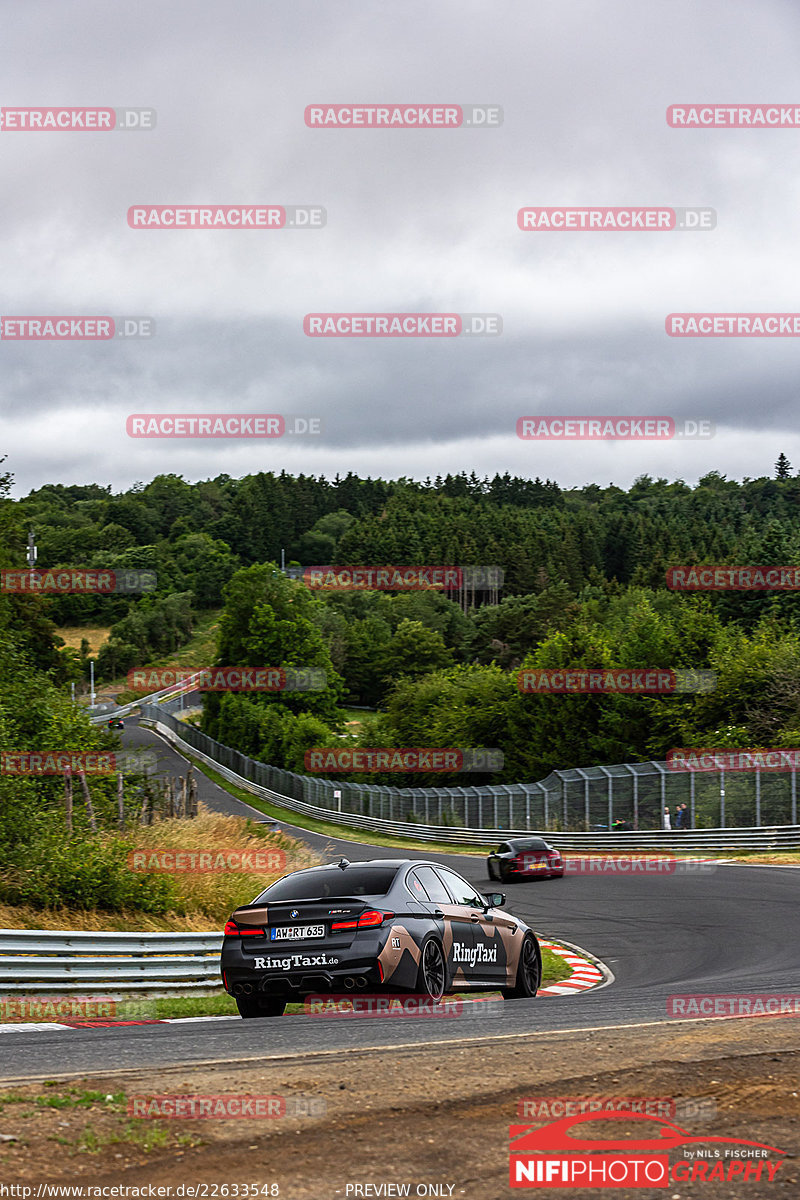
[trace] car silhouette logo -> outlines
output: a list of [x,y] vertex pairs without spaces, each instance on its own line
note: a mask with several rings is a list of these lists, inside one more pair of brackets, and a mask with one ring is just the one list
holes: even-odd
[[299,914],[299,910],[295,909],[294,909],[290,911],[290,916],[293,920],[294,919],[298,918]]
[[[638,1152],[671,1149],[690,1144],[712,1143],[717,1144],[733,1144],[759,1148],[781,1154],[786,1153],[776,1147],[743,1139],[706,1135],[693,1136],[690,1132],[661,1118],[632,1112],[606,1111],[569,1116],[540,1127],[513,1124],[510,1128],[511,1153],[529,1152],[569,1152],[588,1153],[593,1151],[626,1150]],[[646,1122],[653,1136],[640,1139],[605,1139],[581,1137],[570,1132],[572,1127],[595,1122],[616,1122]]]

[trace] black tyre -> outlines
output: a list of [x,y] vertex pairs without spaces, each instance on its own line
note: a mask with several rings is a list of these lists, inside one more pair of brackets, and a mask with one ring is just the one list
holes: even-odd
[[489,860],[488,865],[488,878],[493,881],[499,878],[498,877],[495,872],[495,866],[493,862]]
[[541,981],[541,962],[535,941],[532,935],[528,934],[524,937],[520,952],[515,983],[513,987],[502,990],[504,998],[517,998],[532,997],[536,995]]
[[285,998],[273,996],[252,996],[235,996],[237,1007],[242,1018],[277,1017],[284,1013],[287,1002]]
[[415,993],[426,997],[438,1002],[443,996],[447,986],[447,974],[446,961],[442,945],[437,938],[431,937],[423,944],[420,960],[416,985]]

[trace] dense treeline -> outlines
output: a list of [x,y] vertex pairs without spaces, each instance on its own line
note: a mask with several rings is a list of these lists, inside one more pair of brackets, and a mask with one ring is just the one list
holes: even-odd
[[[106,835],[118,825],[118,777],[93,775],[87,779],[92,809],[90,817],[76,778],[72,833],[68,834],[65,816],[65,782],[62,776],[27,776],[7,773],[0,769],[0,902],[31,904],[39,908],[63,903],[77,907],[132,908],[160,913],[169,903],[173,886],[162,877],[130,874],[125,863],[128,845],[123,834],[116,839]],[[0,593],[0,753],[87,752],[114,749],[119,737],[90,724],[86,710],[72,702],[64,686],[70,675],[70,662],[58,652],[42,599]],[[18,535],[15,507],[8,498],[12,476],[0,472],[0,569],[20,566],[14,544]],[[148,785],[142,776],[130,774],[123,779],[123,803],[137,804]]]
[[[109,677],[173,650],[190,637],[197,611],[223,605],[217,664],[322,667],[331,682],[326,693],[208,696],[202,724],[214,737],[274,764],[302,770],[304,750],[352,739],[341,704],[369,705],[381,710],[359,732],[360,745],[497,745],[507,756],[503,780],[541,778],[553,768],[658,757],[674,746],[800,745],[800,623],[796,593],[675,594],[664,586],[667,566],[685,563],[800,564],[800,481],[782,455],[775,477],[732,481],[712,470],[695,486],[642,476],[627,491],[613,486],[563,490],[550,481],[459,475],[421,482],[263,474],[190,484],[171,474],[115,495],[102,486],[42,488],[4,509],[8,562],[21,565],[27,528],[36,530],[40,563],[157,570],[158,591],[142,598],[15,598],[9,619],[39,668],[58,686],[84,667],[67,652],[57,653],[48,623],[113,623],[111,640],[101,654],[98,673]],[[290,564],[497,564],[506,573],[499,603],[468,609],[437,592],[315,594],[277,569],[283,551]],[[521,697],[513,673],[521,666],[691,667],[716,672],[715,691],[669,697]]]
[[[322,600],[269,565],[241,570],[232,583],[223,614],[223,628],[236,627],[236,638],[223,634],[219,659],[229,665],[282,666],[307,662],[328,671],[330,690],[317,696],[231,695],[206,697],[202,728],[219,740],[257,758],[303,773],[305,749],[343,745],[343,737],[360,746],[405,746],[498,747],[505,753],[505,769],[494,782],[539,780],[556,768],[663,758],[676,747],[800,746],[800,634],[793,617],[767,608],[756,624],[727,620],[708,597],[678,595],[642,587],[590,586],[573,596],[562,583],[535,596],[510,598],[465,616],[455,603],[437,595],[389,596],[373,593]],[[519,668],[660,668],[714,673],[715,688],[671,695],[523,695],[516,684]],[[336,705],[343,696],[346,702],[376,700],[381,711],[363,719],[357,735],[352,735]],[[370,776],[376,782],[453,784],[452,778]]]
[[[157,568],[163,592],[193,590],[198,608],[218,605],[222,586],[236,566],[282,559],[301,563],[498,564],[506,570],[505,595],[538,592],[548,583],[562,581],[574,591],[599,579],[661,588],[667,565],[682,562],[790,561],[800,550],[800,475],[732,481],[712,470],[695,486],[643,476],[626,491],[614,486],[561,490],[556,483],[499,476],[482,480],[463,474],[421,483],[403,479],[393,482],[262,473],[235,480],[227,476],[193,484],[170,474],[115,495],[104,487],[51,485],[37,490],[13,505],[21,557],[27,528],[35,529],[41,565],[72,564]],[[94,615],[110,602],[83,597],[58,600],[59,621]],[[127,601],[119,599],[113,618],[124,616]]]

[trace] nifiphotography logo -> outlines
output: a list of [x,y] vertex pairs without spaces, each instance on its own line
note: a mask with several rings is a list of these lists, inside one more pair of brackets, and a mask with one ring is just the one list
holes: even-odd
[[[627,1111],[607,1111],[568,1116],[545,1125],[510,1125],[510,1187],[665,1188],[675,1184],[693,1182],[772,1182],[784,1160],[773,1161],[773,1156],[787,1153],[773,1146],[750,1140],[695,1134],[663,1118]],[[640,1122],[641,1138],[614,1136],[626,1132],[613,1124]],[[586,1136],[583,1125],[607,1126],[606,1137]]]

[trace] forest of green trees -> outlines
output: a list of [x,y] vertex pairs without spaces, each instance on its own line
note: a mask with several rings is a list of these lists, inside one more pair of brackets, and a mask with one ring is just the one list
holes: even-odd
[[[641,476],[627,491],[612,485],[565,490],[549,480],[459,474],[420,482],[264,474],[191,483],[167,474],[118,494],[100,485],[45,486],[18,500],[0,499],[1,565],[23,566],[28,529],[35,531],[40,566],[135,567],[157,571],[158,588],[147,596],[0,596],[0,626],[8,652],[40,673],[55,697],[86,676],[87,658],[58,644],[57,626],[103,624],[113,631],[96,662],[98,678],[114,678],[186,643],[202,610],[221,609],[218,665],[323,667],[329,678],[326,692],[271,695],[208,695],[204,703],[203,728],[223,742],[275,765],[301,771],[306,748],[342,744],[346,705],[371,706],[358,737],[360,745],[499,747],[506,758],[500,781],[536,781],[555,768],[660,758],[673,746],[800,746],[800,602],[795,592],[675,593],[665,586],[666,569],[675,564],[800,564],[800,480],[782,455],[772,476],[733,481],[712,470],[695,485]],[[499,602],[466,609],[442,592],[314,592],[279,571],[282,553],[289,564],[496,565],[506,572]],[[698,668],[715,672],[716,688],[708,693],[671,696],[524,696],[516,689],[516,669],[543,666]],[[42,734],[30,726],[25,742]]]

